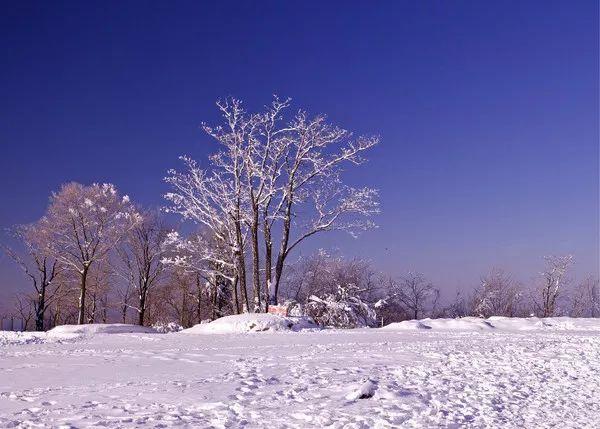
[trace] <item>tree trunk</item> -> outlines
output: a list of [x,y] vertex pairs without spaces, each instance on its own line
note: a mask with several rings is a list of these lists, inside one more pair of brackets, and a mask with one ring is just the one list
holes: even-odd
[[237,274],[239,278],[240,285],[240,289],[242,296],[243,302],[242,300],[243,308],[244,312],[248,312],[249,308],[249,302],[247,293],[246,282],[245,257],[244,258],[243,240],[240,222],[236,221],[235,225],[236,233],[237,248],[236,252],[237,266]]
[[80,294],[79,300],[78,323],[80,325],[85,324],[85,307],[86,289],[87,273],[88,275],[89,265],[85,265],[81,273]]
[[264,223],[265,255],[265,295],[268,297],[265,304],[265,311],[269,312],[268,311],[268,307],[270,303],[270,293],[272,278],[272,249],[271,232],[270,227],[267,221],[265,220]]
[[284,263],[287,256],[289,239],[291,224],[291,200],[288,200],[284,220],[280,248],[276,263],[275,272],[275,281],[269,299],[271,305],[277,305],[278,301],[278,292],[283,271]]
[[213,280],[213,288],[211,303],[211,320],[216,320],[217,316],[217,310],[218,288],[218,283],[217,276],[215,276]]
[[141,289],[140,296],[139,306],[138,319],[138,325],[143,326],[144,326],[144,322],[146,306],[147,292],[147,285],[143,285]]
[[252,253],[253,265],[252,264],[253,272],[253,283],[254,305],[254,312],[261,312],[261,289],[260,284],[259,261],[259,251],[258,232],[259,224],[258,207],[253,207],[253,217],[251,227]]
[[238,289],[237,291],[238,285],[238,276],[236,275],[235,274],[232,284],[234,298],[235,312],[236,314],[240,314],[240,310],[238,294]]
[[196,310],[197,324],[201,323],[202,318],[201,317],[201,310],[202,294],[202,290],[200,281],[200,277],[197,273],[196,276],[196,281],[197,297]]
[[95,291],[91,296],[92,296],[92,307],[90,316],[88,319],[88,323],[92,323],[91,324],[95,323],[95,317],[97,309],[97,296]]
[[38,295],[38,301],[36,309],[36,331],[44,331],[44,323],[45,303],[46,285],[43,281],[40,291]]

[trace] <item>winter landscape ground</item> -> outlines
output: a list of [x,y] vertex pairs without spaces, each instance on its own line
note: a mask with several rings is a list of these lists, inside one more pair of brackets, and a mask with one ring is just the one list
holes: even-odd
[[164,334],[127,325],[97,325],[86,327],[61,327],[47,333],[0,333],[0,427],[143,427],[286,428],[491,427],[513,428],[569,427],[574,428],[597,427],[600,416],[600,322],[592,319],[511,319],[507,318],[409,321],[379,329],[330,330],[302,329],[289,320],[261,314],[254,322],[247,316],[237,316],[184,331]]

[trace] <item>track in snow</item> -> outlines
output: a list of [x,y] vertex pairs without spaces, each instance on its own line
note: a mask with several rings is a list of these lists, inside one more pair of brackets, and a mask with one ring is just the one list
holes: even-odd
[[[101,335],[75,341],[5,345],[0,348],[0,427],[116,427],[139,426],[143,427],[288,428],[321,427],[342,428],[435,427],[593,427],[600,419],[600,336],[595,332],[543,332],[509,333],[487,332],[388,332],[381,330],[354,330],[292,333],[264,333],[229,335],[142,334]],[[355,399],[365,383],[372,383],[372,398]]]

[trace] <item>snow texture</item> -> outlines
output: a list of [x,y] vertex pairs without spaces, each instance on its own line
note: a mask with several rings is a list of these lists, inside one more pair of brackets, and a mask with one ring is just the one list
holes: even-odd
[[[477,328],[474,320],[436,321],[425,320],[404,325],[427,326],[431,329],[378,329],[281,331],[209,335],[178,332],[163,334],[145,332],[123,333],[125,328],[84,328],[85,334],[57,342],[58,334],[0,333],[0,427],[83,427],[296,428],[388,428],[409,427],[572,428],[595,427],[600,419],[600,320],[585,319],[524,319],[492,318]],[[74,328],[61,328],[62,335],[73,334]],[[220,322],[231,327],[240,324]]]

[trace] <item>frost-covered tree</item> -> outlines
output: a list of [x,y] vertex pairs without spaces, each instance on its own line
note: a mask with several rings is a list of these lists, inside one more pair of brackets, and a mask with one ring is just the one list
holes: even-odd
[[578,283],[571,292],[571,308],[570,315],[574,317],[600,317],[600,283],[599,279],[592,276],[588,276]]
[[245,256],[246,234],[244,229],[245,219],[242,209],[242,196],[236,184],[237,179],[232,179],[219,171],[208,172],[200,168],[196,162],[187,157],[182,157],[187,167],[187,172],[169,171],[170,175],[164,180],[171,185],[173,191],[164,196],[170,203],[166,210],[173,213],[178,213],[185,219],[191,220],[206,230],[203,235],[185,239],[176,235],[170,236],[176,251],[167,261],[201,271],[209,264],[216,270],[213,275],[225,277],[232,283],[236,299],[238,300],[238,286],[240,305],[245,312],[250,309],[246,283],[246,271]]
[[[133,308],[137,314],[137,321],[138,325],[144,325],[148,298],[149,294],[160,280],[164,270],[163,259],[166,253],[166,240],[170,231],[156,212],[146,212],[141,215],[141,220],[127,232],[117,249],[118,259],[117,272],[125,282],[126,290],[134,290],[137,299],[135,303],[131,302],[127,303],[128,307]],[[127,298],[131,292],[127,292],[122,295]]]
[[239,314],[242,307],[247,308],[245,304],[240,305],[236,284],[235,262],[228,258],[232,256],[227,247],[223,247],[221,241],[212,236],[209,230],[203,230],[182,238],[177,232],[170,233],[165,242],[167,250],[163,259],[163,263],[189,275],[195,279],[196,291],[194,299],[200,309],[203,294],[207,295],[212,306],[211,319],[224,315],[222,311],[225,300],[232,300],[233,311]]
[[51,197],[49,206],[46,213],[39,221],[40,239],[47,244],[49,253],[66,269],[76,273],[79,277],[78,324],[85,324],[85,317],[88,273],[93,264],[106,258],[127,232],[137,224],[140,218],[127,196],[120,196],[113,184],[96,184],[85,186],[74,182],[63,185],[58,193],[54,193]]
[[540,284],[538,288],[538,296],[536,300],[536,305],[541,316],[546,317],[555,316],[557,301],[567,282],[566,274],[573,263],[573,255],[567,255],[565,256],[548,256],[544,258],[546,263],[546,269],[540,275]]
[[[235,283],[239,282],[243,301],[248,302],[246,294],[245,244],[250,244],[252,274],[253,310],[258,311],[267,308],[261,296],[266,295],[271,303],[276,303],[285,262],[291,251],[307,238],[324,231],[343,230],[356,234],[375,225],[368,219],[378,211],[377,191],[370,188],[354,188],[344,184],[341,173],[343,165],[358,165],[364,161],[363,153],[378,143],[377,137],[353,137],[351,133],[328,123],[324,116],[311,117],[304,111],[285,116],[290,100],[281,101],[277,97],[261,113],[249,114],[243,109],[240,101],[234,99],[217,103],[224,119],[224,125],[213,127],[204,125],[204,130],[220,144],[220,150],[210,157],[210,167],[201,170],[194,161],[186,157],[187,173],[172,171],[166,180],[174,190],[165,196],[172,204],[168,209],[211,229],[217,238],[230,248],[235,262]],[[273,235],[277,224],[280,243],[273,268]],[[263,283],[260,275],[261,257],[265,258]],[[265,249],[261,252],[259,243],[261,231]]]
[[[292,119],[288,126],[288,137],[285,141],[279,196],[276,212],[281,217],[280,244],[275,265],[274,281],[269,292],[270,303],[276,304],[285,262],[291,251],[306,239],[321,232],[343,230],[355,235],[361,231],[374,227],[370,217],[379,212],[378,195],[377,190],[370,188],[354,188],[343,183],[341,172],[344,165],[359,165],[365,161],[363,153],[380,142],[377,137],[355,137],[348,131],[330,124],[322,114],[311,118],[305,111],[300,111]],[[297,231],[293,234],[294,226]]]

